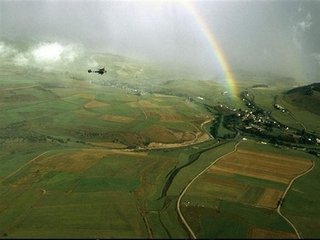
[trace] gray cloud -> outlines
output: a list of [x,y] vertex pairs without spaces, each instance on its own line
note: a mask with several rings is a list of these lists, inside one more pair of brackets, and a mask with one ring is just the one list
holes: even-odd
[[0,57],[7,62],[10,62],[14,65],[21,67],[29,67],[36,68],[44,70],[50,70],[54,69],[58,67],[65,66],[72,63],[83,54],[83,50],[81,46],[72,44],[64,45],[60,43],[56,42],[41,42],[30,46],[24,50],[18,49],[13,46],[0,42]]
[[304,32],[307,30],[309,30],[312,24],[312,18],[310,12],[308,12],[304,20],[297,22],[297,24],[293,27],[294,31],[298,31],[300,30]]
[[314,53],[310,55],[313,57],[320,65],[320,53]]
[[11,56],[15,54],[16,54],[17,51],[12,47],[8,45],[3,42],[0,42],[0,57],[6,57]]
[[[45,1],[0,1],[0,40],[10,39],[16,41],[28,40],[38,43],[58,43],[64,46],[75,46],[80,44],[85,49],[101,52],[108,52],[141,59],[167,67],[173,67],[185,69],[197,73],[199,77],[213,78],[221,74],[221,69],[206,36],[199,27],[198,19],[189,12],[180,2],[172,1]],[[293,76],[298,65],[308,70],[316,77],[319,70],[310,70],[310,62],[315,60],[310,54],[320,51],[320,32],[316,28],[320,21],[317,14],[320,10],[320,1],[238,1],[196,1],[192,3],[210,31],[215,37],[232,69],[244,69],[250,71],[269,71]],[[23,52],[13,53],[15,64],[22,66],[28,62],[36,63],[34,53],[30,48]],[[71,62],[72,57],[65,48],[63,53],[52,58]],[[0,44],[0,54],[8,54],[8,50],[1,50]],[[54,60],[50,64],[58,64]],[[42,60],[47,59],[42,55]],[[41,56],[41,50],[37,55]]]

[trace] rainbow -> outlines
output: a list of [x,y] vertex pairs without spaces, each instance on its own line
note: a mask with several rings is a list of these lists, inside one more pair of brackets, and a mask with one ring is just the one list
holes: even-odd
[[215,37],[213,32],[209,27],[205,20],[200,14],[197,10],[195,5],[190,2],[186,1],[181,1],[188,11],[194,18],[199,26],[211,47],[213,54],[218,62],[223,72],[228,89],[229,92],[232,98],[236,97],[238,93],[236,86],[236,81],[234,76],[233,75],[230,67],[225,56],[224,56],[222,48],[219,46],[218,42]]

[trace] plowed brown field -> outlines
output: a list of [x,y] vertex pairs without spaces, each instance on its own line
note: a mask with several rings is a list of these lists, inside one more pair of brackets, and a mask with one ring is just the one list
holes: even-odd
[[[254,206],[266,208],[276,208],[283,194],[286,185],[297,175],[307,170],[312,165],[311,161],[301,158],[282,155],[262,153],[238,149],[235,153],[226,156],[214,165],[208,170],[209,175],[219,176],[225,180],[223,183],[221,180],[216,179],[212,182],[208,182],[211,186],[212,191],[216,191],[216,194],[224,198],[221,189],[226,193],[233,191],[237,192],[237,197],[231,200],[235,201],[248,202]],[[257,180],[272,182],[276,184],[283,184],[283,189],[278,189],[270,187],[265,187],[259,186],[262,191],[249,183],[246,183],[247,187],[241,191],[235,191],[233,186],[231,186],[233,181],[235,187],[236,186],[240,185],[234,177],[239,175],[246,177],[253,178]],[[227,180],[228,185],[224,185]]]
[[252,151],[239,150],[233,154],[227,156],[220,161],[212,167],[209,171],[213,171],[217,169],[228,172],[267,180],[288,184],[293,177],[307,170],[313,164],[309,161],[306,161],[305,159],[289,157],[289,156],[270,154],[264,154]]

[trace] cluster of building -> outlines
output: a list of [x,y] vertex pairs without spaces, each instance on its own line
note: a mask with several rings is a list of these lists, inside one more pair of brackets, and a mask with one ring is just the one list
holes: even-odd
[[[273,118],[270,111],[266,111],[261,108],[255,104],[253,100],[254,96],[249,94],[246,90],[241,94],[242,100],[246,105],[249,109],[244,110],[240,109],[236,109],[222,104],[217,105],[215,108],[219,113],[223,115],[223,123],[226,128],[237,131],[262,137],[262,138],[271,140],[276,141],[280,141],[290,143],[307,144],[311,144],[315,145],[320,143],[319,138],[313,134],[308,133],[300,129],[289,128],[289,127],[279,122]],[[285,108],[278,104],[275,104],[274,107],[284,113],[288,112]]]
[[274,103],[274,108],[278,109],[279,110],[284,113],[289,111],[282,106],[276,103],[275,105]]

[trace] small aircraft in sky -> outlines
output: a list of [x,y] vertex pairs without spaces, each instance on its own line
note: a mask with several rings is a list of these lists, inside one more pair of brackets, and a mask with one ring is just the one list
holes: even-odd
[[107,69],[106,71],[104,66],[103,68],[101,68],[97,70],[93,70],[89,69],[88,72],[89,73],[97,73],[101,75],[105,74],[107,71]]

